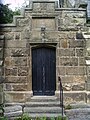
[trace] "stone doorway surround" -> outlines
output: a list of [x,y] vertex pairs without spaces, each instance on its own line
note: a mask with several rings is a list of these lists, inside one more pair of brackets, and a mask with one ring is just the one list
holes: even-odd
[[[30,71],[30,76],[29,77],[30,78],[30,89],[32,91],[32,96],[33,96],[33,91],[32,91],[32,48],[38,48],[38,47],[54,48],[57,49],[57,43],[42,43],[42,42],[41,43],[30,43],[30,65],[31,66],[29,71]],[[56,70],[56,72],[58,71]],[[57,76],[56,79],[57,79]],[[30,76],[31,76],[31,77]]]

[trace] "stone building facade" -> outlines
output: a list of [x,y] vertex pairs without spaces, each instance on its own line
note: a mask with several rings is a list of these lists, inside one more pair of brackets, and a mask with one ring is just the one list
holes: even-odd
[[[34,47],[36,51],[39,48],[43,49],[43,48],[51,50],[53,48],[55,48],[55,56],[56,54],[55,61],[56,61],[55,66],[55,71],[54,73],[56,77],[54,83],[55,81],[55,88],[53,96],[55,96],[59,97],[59,84],[58,77],[60,77],[62,81],[64,92],[64,102],[67,103],[71,103],[84,102],[89,103],[90,101],[90,27],[86,22],[86,8],[59,8],[59,7],[56,1],[32,1],[30,4],[29,8],[25,8],[20,16],[14,16],[14,19],[12,24],[7,24],[1,25],[0,40],[0,80],[2,80],[2,85],[0,82],[0,97],[4,96],[3,100],[0,102],[4,101],[4,103],[10,103],[19,102],[24,103],[28,101],[30,101],[31,97],[34,96],[33,89],[33,79],[32,74],[34,74],[32,68],[33,59],[32,58],[32,52]],[[39,66],[40,65],[42,64],[38,62]],[[46,50],[45,52],[45,57],[46,55]]]

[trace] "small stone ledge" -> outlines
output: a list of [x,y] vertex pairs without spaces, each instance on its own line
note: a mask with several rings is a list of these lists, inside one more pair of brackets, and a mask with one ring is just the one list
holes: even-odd
[[0,24],[0,27],[13,27],[17,26],[13,23],[9,24]]
[[70,120],[90,120],[90,108],[79,108],[75,109],[65,110],[66,114],[66,115],[69,119]]
[[13,117],[17,117],[21,116],[23,112],[22,111],[22,107],[20,106],[13,106],[9,107],[4,107],[4,112],[5,110],[4,115],[4,116],[8,118]]
[[86,11],[86,9],[80,8],[55,8],[56,11],[64,11],[62,10],[69,11]]
[[17,105],[13,106],[8,106],[3,108],[4,110],[4,116],[10,119],[12,117],[19,117],[23,114],[22,107],[23,106]]
[[70,105],[72,109],[83,108],[90,108],[90,104],[84,103],[79,103],[75,104],[70,104]]
[[20,102],[22,103],[18,102],[20,103],[16,102],[10,102],[12,103],[7,103],[3,104],[6,106],[4,107],[13,106],[23,106],[21,107],[25,106],[25,103],[23,102],[24,103]]
[[[85,107],[87,108],[83,108],[73,109],[69,110],[69,112],[74,113],[79,113],[77,114],[81,113],[85,113],[84,114],[90,113],[90,108],[89,108]],[[68,110],[67,109],[67,111],[68,111]]]
[[14,105],[16,106],[12,106],[4,107],[4,112],[7,113],[19,111],[22,111],[22,107],[18,105]]
[[88,27],[90,27],[90,24],[88,23],[85,25]]
[[36,1],[38,0],[33,0],[32,3],[55,3],[55,1],[51,1],[43,0],[45,1],[40,0]]
[[90,38],[90,33],[86,32],[88,33],[83,33],[83,36],[86,40]]
[[24,10],[20,12],[28,11],[32,11],[32,8],[24,8]]

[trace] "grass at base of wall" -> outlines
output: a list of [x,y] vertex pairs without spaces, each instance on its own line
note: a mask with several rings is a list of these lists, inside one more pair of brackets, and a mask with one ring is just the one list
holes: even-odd
[[[23,114],[21,117],[13,119],[16,120],[68,120],[67,117],[63,117],[62,119],[62,116],[55,117],[47,118],[46,116],[44,117],[40,117],[32,118],[28,116],[30,115],[27,114]],[[0,117],[0,120],[10,120],[8,118],[4,117]]]
[[9,120],[5,117],[0,117],[0,120]]
[[46,117],[40,117],[32,118],[28,116],[30,115],[26,114],[23,114],[22,117],[14,119],[17,120],[67,120],[67,117],[63,117],[62,119],[62,116],[54,117],[49,118],[45,116]]

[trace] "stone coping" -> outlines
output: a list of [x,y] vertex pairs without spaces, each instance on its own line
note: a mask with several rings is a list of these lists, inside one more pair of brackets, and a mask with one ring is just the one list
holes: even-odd
[[69,105],[73,108],[71,109],[83,108],[89,108],[90,110],[90,104],[88,103],[79,103],[75,104],[71,104]]
[[[21,12],[21,15],[18,16],[14,16],[13,19],[13,23],[5,24],[0,24],[0,27],[16,27],[17,26],[16,22],[17,18],[24,18],[25,16],[25,11],[29,11],[33,10],[33,6],[31,5],[32,6],[28,8],[24,8]],[[54,13],[52,11],[53,15],[54,14],[54,17],[56,15],[55,11],[86,11],[86,9],[78,8],[61,8],[55,7],[55,9]],[[55,1],[48,1],[48,3],[50,3],[54,2],[55,4]],[[50,12],[48,12],[48,14],[46,10],[46,14],[48,15],[50,13],[52,13]],[[35,2],[41,2],[39,1],[32,1]],[[45,1],[40,1],[43,2],[47,2]],[[33,13],[36,14],[37,16],[37,13]],[[43,17],[44,17],[44,16],[43,15]]]

